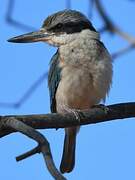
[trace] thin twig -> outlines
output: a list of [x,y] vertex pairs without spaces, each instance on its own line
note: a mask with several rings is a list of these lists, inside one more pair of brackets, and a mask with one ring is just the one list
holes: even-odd
[[128,52],[134,49],[135,48],[135,44],[132,44],[128,46],[123,48],[116,52],[111,55],[113,60],[121,56],[122,55],[123,55]]
[[30,97],[40,85],[41,84],[42,84],[47,77],[48,73],[49,72],[45,72],[29,87],[29,88],[22,96],[17,102],[13,103],[0,102],[0,106],[2,107],[9,108],[20,108]]
[[16,157],[16,161],[20,161],[25,159],[37,153],[40,153],[40,149],[38,145],[37,147],[36,147],[29,151],[23,154]]
[[12,15],[14,10],[15,4],[15,0],[9,0],[8,5],[8,6],[5,18],[7,22],[8,23],[16,27],[24,30],[29,31],[35,30],[35,28],[22,23],[21,23],[18,21],[14,19],[13,19]]
[[89,5],[88,6],[88,18],[91,19],[92,19],[94,6],[94,0],[88,0]]
[[106,30],[111,32],[112,33],[118,34],[120,36],[131,44],[135,44],[135,37],[130,35],[127,33],[123,31],[116,25],[114,23],[108,15],[105,10],[101,2],[101,0],[95,0],[95,4],[100,15],[103,20],[103,21],[105,25],[101,30],[100,32],[102,32],[106,31]]

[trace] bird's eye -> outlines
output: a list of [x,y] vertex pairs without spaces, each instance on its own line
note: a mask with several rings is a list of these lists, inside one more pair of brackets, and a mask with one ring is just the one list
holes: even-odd
[[62,29],[63,25],[64,24],[60,23],[59,24],[58,23],[56,27],[60,29],[61,27]]

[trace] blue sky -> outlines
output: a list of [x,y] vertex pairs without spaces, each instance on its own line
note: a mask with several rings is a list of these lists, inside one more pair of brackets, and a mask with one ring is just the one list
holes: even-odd
[[[126,179],[135,180],[135,173],[134,169],[135,165],[135,144],[134,140],[135,132],[135,123],[134,118],[121,121],[109,122],[86,126],[82,127],[77,139],[76,164],[74,171],[69,174],[65,174],[66,177],[71,180],[77,179],[78,180],[86,179],[99,180],[112,180],[117,179],[128,180]],[[8,0],[0,1],[0,19],[1,23],[0,38],[0,51],[1,55],[0,66],[0,81],[1,85],[0,94],[0,102],[5,102],[12,103],[17,101],[25,93],[32,83],[38,79],[40,75],[47,71],[49,67],[49,61],[56,50],[55,48],[43,43],[25,44],[12,44],[5,41],[9,38],[21,34],[28,32],[17,28],[6,23],[4,18],[7,10]],[[0,179],[11,179],[18,180],[31,179],[35,180],[52,179],[45,166],[41,155],[36,155],[21,162],[17,163],[14,157],[30,149],[37,144],[23,135],[16,133],[1,139],[0,144],[0,150],[1,168]],[[106,104],[135,101],[135,81],[134,79],[135,73],[134,69],[135,65],[135,51],[133,51],[116,59],[113,64],[114,68],[113,84],[108,98],[107,99]],[[57,2],[53,0],[44,1],[42,0],[36,1],[30,0],[16,1],[15,7],[13,15],[14,19],[31,26],[39,29],[44,19],[50,14],[60,10],[65,9],[65,1],[57,0]],[[31,114],[46,113],[50,112],[49,103],[49,98],[47,85],[47,81],[45,80],[25,103],[18,109],[0,107],[0,114],[4,115],[11,114]],[[135,10],[134,12],[135,4],[127,0],[121,1],[123,0],[115,1],[111,0],[107,1],[103,0],[108,13],[116,23],[120,27],[125,31],[135,36],[135,27],[134,22]],[[63,144],[64,130],[42,130],[41,132],[48,138],[57,167],[59,167]],[[117,36],[106,33],[100,37],[110,52],[111,53],[115,52],[119,49],[127,45],[127,42]],[[88,13],[88,0],[79,0],[72,3],[72,9],[80,10],[82,12],[87,15]],[[101,27],[101,21],[94,9],[92,22],[96,28]]]

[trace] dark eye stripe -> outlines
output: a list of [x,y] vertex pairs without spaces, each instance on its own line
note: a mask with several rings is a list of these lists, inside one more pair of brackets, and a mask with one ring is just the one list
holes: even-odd
[[83,21],[81,22],[65,22],[64,24],[60,23],[59,23],[53,27],[52,27],[47,30],[54,32],[66,32],[68,34],[73,33],[80,32],[85,29],[91,29],[89,30],[97,32],[96,31],[94,27],[93,27],[91,23],[87,22],[88,21],[84,22]]

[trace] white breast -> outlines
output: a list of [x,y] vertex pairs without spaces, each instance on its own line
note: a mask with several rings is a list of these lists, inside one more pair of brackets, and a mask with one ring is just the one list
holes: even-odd
[[110,56],[107,50],[97,41],[88,36],[86,38],[83,33],[83,38],[79,37],[75,40],[69,44],[60,47],[60,56],[61,56],[59,65],[62,69],[62,73],[61,80],[57,89],[56,95],[57,111],[60,112],[62,111],[62,107],[67,106],[70,108],[79,109],[88,109],[92,106],[98,103],[102,100],[104,100],[109,90],[112,80],[112,65],[111,61]]
[[99,102],[101,99],[100,93],[99,95],[94,88],[93,84],[93,80],[91,74],[88,72],[84,71],[84,69],[79,69],[68,67],[66,68],[64,68],[62,72],[62,77],[57,90],[56,94],[56,98],[57,108],[58,112],[61,112],[64,107],[67,107],[73,109],[88,109],[93,105],[99,103]]

